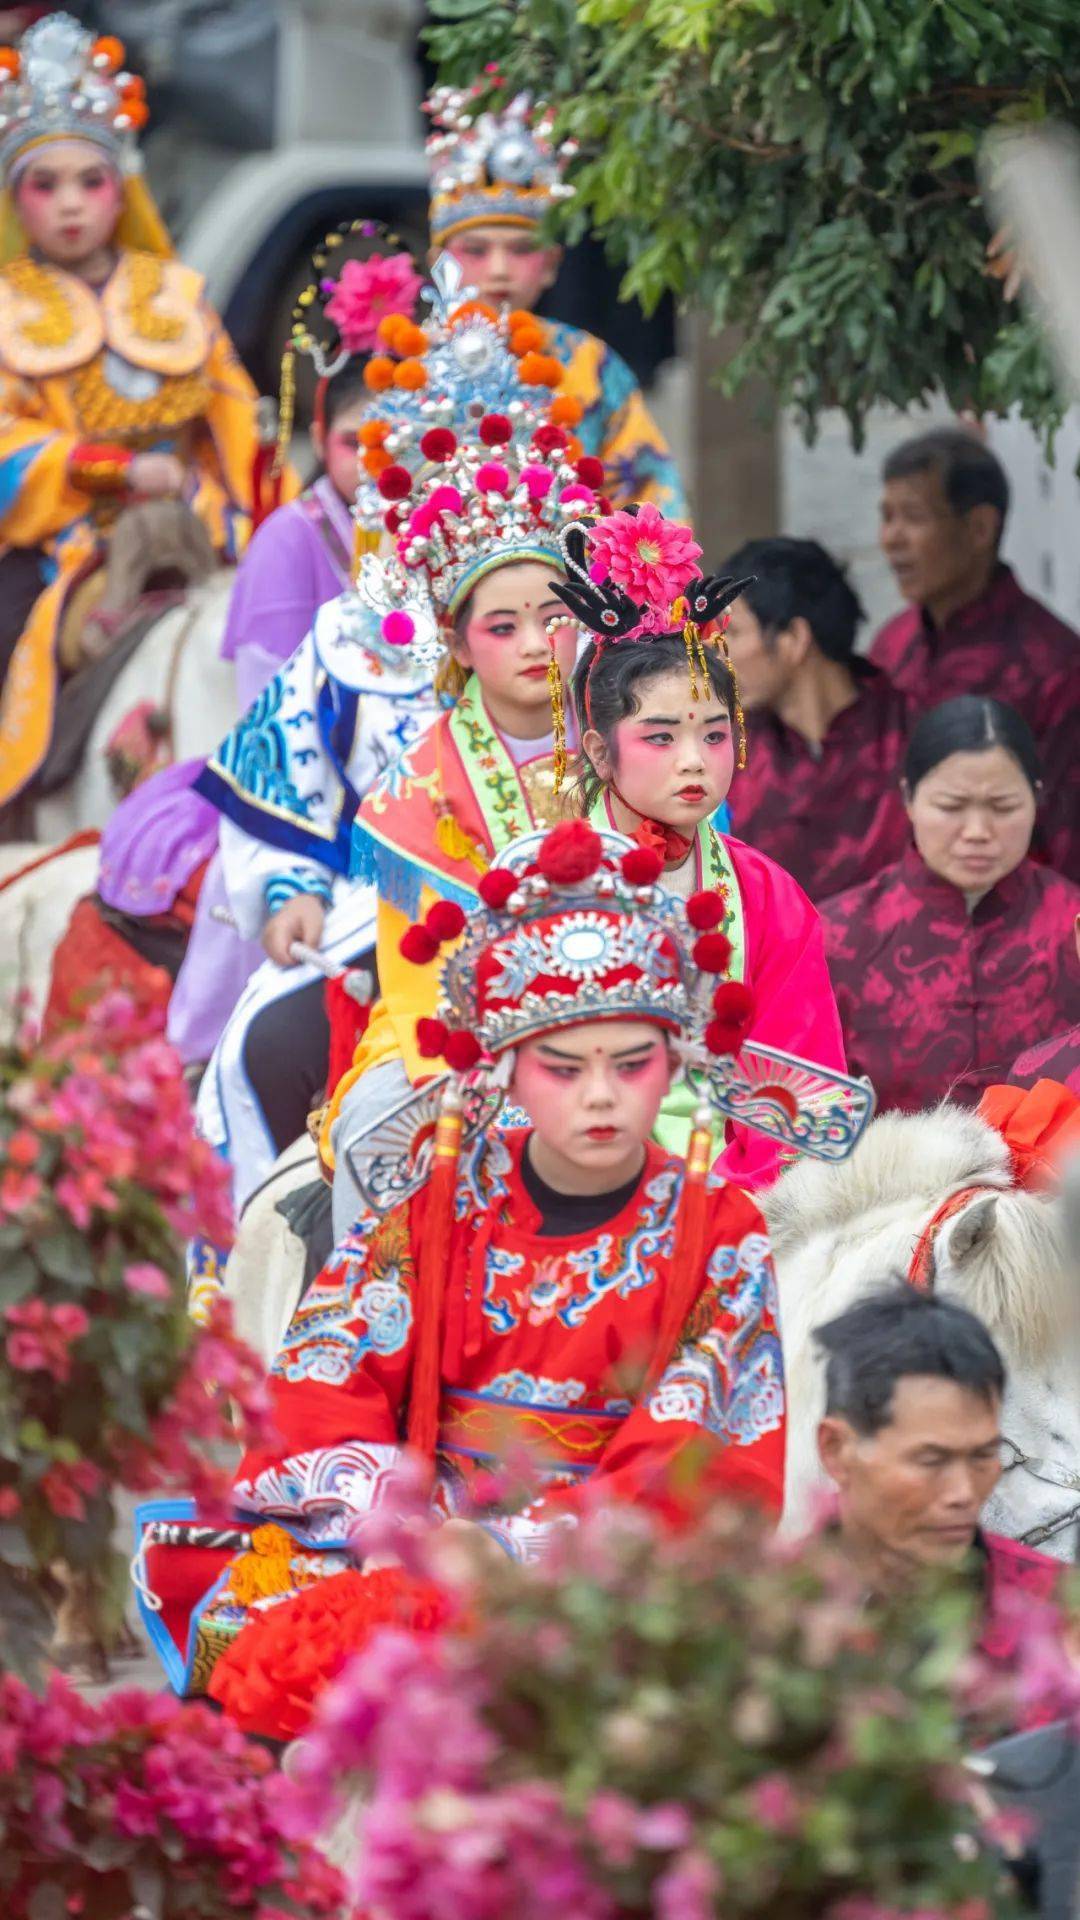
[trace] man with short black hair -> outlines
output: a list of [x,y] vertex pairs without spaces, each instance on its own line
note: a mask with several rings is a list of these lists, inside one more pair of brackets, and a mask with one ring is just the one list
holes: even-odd
[[1074,879],[1080,874],[1080,636],[1024,590],[998,555],[1010,498],[1007,477],[995,455],[971,432],[958,426],[936,428],[899,445],[884,461],[880,545],[909,607],[886,624],[874,640],[870,657],[921,709],[967,692],[988,695],[1013,706],[1028,719],[1044,762],[1045,794],[1035,843],[1051,865]]
[[882,673],[854,652],[863,609],[843,570],[817,541],[773,537],[748,542],[724,562],[721,572],[754,578],[732,607],[727,639],[748,721],[748,764],[734,782],[729,798],[734,832],[788,869],[815,902],[869,879],[900,856],[911,838],[900,791],[900,771],[907,726],[907,702]]
[[971,1564],[986,1599],[981,1648],[988,1658],[1008,1666],[1016,1650],[1016,1617],[1004,1598],[1019,1589],[1048,1598],[1058,1584],[1060,1565],[1047,1556],[981,1529],[980,1515],[1001,1474],[1001,1412],[1007,1376],[999,1352],[982,1322],[959,1304],[900,1282],[865,1298],[815,1332],[825,1359],[826,1406],[818,1431],[819,1459],[837,1491],[839,1529],[874,1591],[888,1591],[923,1567]]

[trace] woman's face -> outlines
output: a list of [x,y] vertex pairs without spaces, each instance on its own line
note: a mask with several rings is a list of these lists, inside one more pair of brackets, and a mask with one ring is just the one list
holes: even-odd
[[[544,563],[529,562],[504,566],[480,581],[467,602],[463,632],[453,642],[454,655],[477,676],[492,720],[507,733],[522,738],[539,738],[552,728],[548,670],[554,640],[555,657],[564,678],[572,671],[576,648],[576,628],[564,604],[552,593],[551,578],[554,568]],[[558,621],[551,640],[547,623]]]
[[312,437],[316,453],[321,460],[330,481],[343,500],[351,503],[356,492],[359,477],[358,434],[366,413],[365,401],[358,399],[352,406],[344,407],[324,432],[313,426]]
[[698,680],[699,699],[692,698],[688,668],[671,668],[634,687],[639,709],[618,723],[610,743],[594,730],[584,734],[584,750],[602,779],[617,786],[619,796],[638,814],[689,835],[724,802],[735,770],[731,718],[710,684],[705,689]]
[[1017,761],[1004,747],[996,746],[987,749],[952,753],[926,774],[906,801],[917,849],[930,870],[964,892],[985,893],[1020,864],[1028,852],[1036,814],[1036,797]]
[[19,178],[15,191],[16,208],[31,246],[55,264],[74,269],[109,245],[121,213],[122,191],[118,175],[91,143],[79,140],[51,142],[31,156]]

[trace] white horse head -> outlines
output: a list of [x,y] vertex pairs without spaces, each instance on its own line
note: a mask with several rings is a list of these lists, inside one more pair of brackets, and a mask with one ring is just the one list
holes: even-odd
[[835,1166],[801,1161],[764,1198],[778,1272],[789,1402],[786,1526],[796,1530],[807,1521],[823,1479],[816,1455],[816,1429],[822,1406],[821,1368],[812,1331],[879,1284],[909,1273],[920,1242],[925,1243],[927,1280],[980,1315],[1002,1350],[1010,1378],[1003,1417],[1006,1471],[985,1513],[988,1527],[1072,1560],[1080,1554],[1080,1276],[1067,1244],[1064,1200],[1030,1193],[1014,1186],[1009,1151],[1001,1135],[975,1114],[948,1105],[917,1115],[886,1114],[873,1122],[850,1160]]

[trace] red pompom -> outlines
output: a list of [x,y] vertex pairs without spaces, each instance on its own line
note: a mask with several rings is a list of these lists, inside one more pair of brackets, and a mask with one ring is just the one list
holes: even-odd
[[479,436],[485,446],[492,447],[506,444],[512,437],[512,426],[508,418],[500,413],[486,414],[480,421]]
[[596,490],[602,487],[605,477],[603,462],[595,456],[585,455],[577,461],[575,470],[579,480],[591,489]]
[[702,934],[695,943],[692,952],[693,962],[704,973],[721,973],[726,970],[730,962],[732,951],[731,941],[722,933],[716,932],[707,932]]
[[448,1038],[448,1030],[442,1021],[434,1018],[422,1017],[417,1020],[415,1030],[417,1049],[422,1058],[431,1059],[444,1057]]
[[378,489],[383,498],[393,501],[403,500],[410,494],[412,486],[412,479],[407,469],[400,465],[390,465],[380,474],[377,481]]
[[686,902],[686,916],[690,926],[699,931],[704,931],[718,926],[724,918],[725,904],[723,897],[716,890],[706,890],[690,896]]
[[596,504],[601,517],[613,515],[616,510],[611,502],[606,495],[600,494],[597,498]]
[[562,428],[552,424],[545,424],[538,428],[533,436],[532,445],[536,452],[547,458],[553,453],[563,451],[567,445],[567,435]]
[[477,1064],[482,1056],[482,1049],[474,1034],[467,1031],[449,1032],[443,1051],[443,1055],[452,1071],[462,1073],[467,1072]]
[[438,953],[439,944],[424,925],[414,925],[407,929],[400,942],[400,952],[403,958],[415,965],[422,966],[427,965],[435,959]]
[[494,868],[482,876],[478,884],[478,893],[485,906],[495,911],[502,909],[518,886],[518,876],[506,868]]
[[455,435],[446,427],[433,427],[423,434],[420,443],[420,449],[425,458],[431,461],[445,461],[450,459],[457,450],[457,441]]
[[582,819],[573,819],[560,824],[550,831],[540,846],[536,862],[539,873],[552,884],[566,885],[583,880],[595,872],[603,857],[603,843],[595,829]]
[[729,1056],[737,1054],[746,1036],[741,1028],[729,1025],[720,1019],[712,1019],[705,1028],[703,1036],[704,1043],[709,1052],[715,1055]]
[[639,846],[632,849],[622,857],[620,864],[622,875],[630,885],[643,887],[653,885],[662,873],[664,864],[663,855],[658,850]]
[[424,925],[434,940],[440,944],[455,939],[463,932],[466,922],[465,913],[458,903],[447,900],[440,900],[435,902],[426,915]]
[[390,506],[383,517],[385,527],[392,534],[397,534],[407,517],[407,510],[396,506]]
[[752,1023],[755,1011],[755,997],[751,989],[740,981],[729,981],[718,985],[713,997],[713,1011],[717,1018],[733,1026],[742,1026],[746,1032]]

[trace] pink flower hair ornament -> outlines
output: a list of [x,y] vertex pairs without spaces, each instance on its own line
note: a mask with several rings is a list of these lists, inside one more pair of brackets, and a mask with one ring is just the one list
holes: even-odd
[[346,260],[337,279],[324,279],[320,284],[322,293],[331,292],[323,307],[325,315],[337,329],[343,349],[351,356],[372,351],[376,347],[379,323],[391,314],[413,318],[422,282],[407,251],[387,256],[376,255],[364,260],[352,258]]

